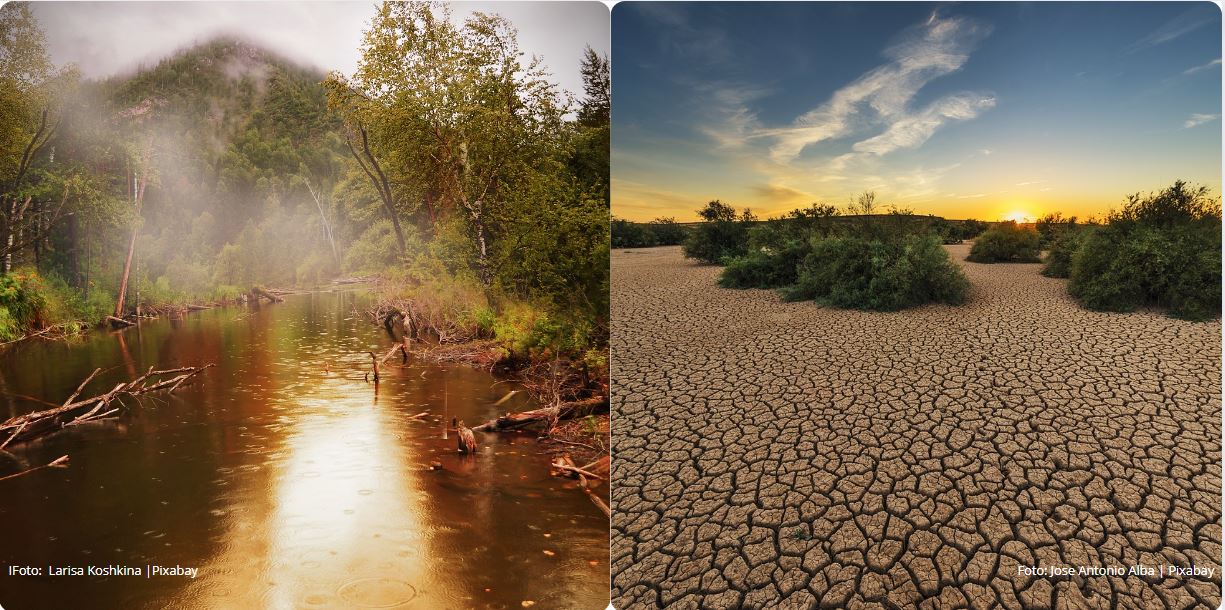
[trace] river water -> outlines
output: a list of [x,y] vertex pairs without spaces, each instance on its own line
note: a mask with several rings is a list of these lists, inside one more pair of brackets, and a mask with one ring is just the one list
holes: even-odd
[[[534,407],[521,392],[499,406],[494,404],[516,386],[469,367],[411,363],[385,369],[379,386],[365,382],[370,350],[380,354],[391,344],[381,328],[359,314],[367,302],[361,292],[343,291],[289,296],[285,302],[252,310],[238,307],[204,311],[119,332],[93,332],[74,342],[26,342],[0,353],[0,420],[62,402],[95,367],[105,369],[83,395],[99,394],[148,369],[215,363],[194,385],[141,401],[118,419],[72,427],[0,454],[0,475],[15,471],[14,459],[32,467],[69,454],[70,468],[42,470],[0,483],[0,605],[7,609],[78,608],[296,609],[301,608],[603,608],[608,602],[608,520],[570,480],[549,477],[548,461],[531,434],[478,434],[479,452],[470,458],[458,455],[453,431],[443,440],[444,421],[460,416],[471,426],[500,412]],[[112,565],[142,568],[142,576],[8,576],[9,566],[86,568]],[[198,568],[197,577],[147,575],[149,565]]]

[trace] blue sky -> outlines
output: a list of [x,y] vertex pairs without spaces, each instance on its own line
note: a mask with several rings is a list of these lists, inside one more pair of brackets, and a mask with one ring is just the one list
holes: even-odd
[[1212,3],[622,3],[613,9],[613,214],[638,221],[666,215],[690,221],[703,202],[716,198],[769,215],[818,201],[843,205],[855,193],[875,189],[879,198],[903,208],[955,218],[1031,217],[1055,210],[1082,216],[1102,213],[1132,192],[1157,190],[1182,177],[1221,192],[1221,12]]

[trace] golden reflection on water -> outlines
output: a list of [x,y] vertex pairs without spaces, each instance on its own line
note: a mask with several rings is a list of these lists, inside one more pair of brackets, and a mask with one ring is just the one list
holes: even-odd
[[425,582],[427,569],[421,551],[424,527],[420,519],[423,509],[417,476],[423,473],[407,465],[421,463],[411,444],[399,442],[396,420],[389,407],[371,403],[369,392],[354,392],[353,382],[334,377],[321,379],[314,391],[306,390],[292,404],[274,405],[287,421],[273,457],[267,463],[265,477],[250,484],[266,484],[270,489],[239,492],[255,505],[236,506],[218,545],[223,550],[200,569],[205,577],[188,596],[207,607],[291,609],[304,608],[393,607],[416,597],[418,583]]

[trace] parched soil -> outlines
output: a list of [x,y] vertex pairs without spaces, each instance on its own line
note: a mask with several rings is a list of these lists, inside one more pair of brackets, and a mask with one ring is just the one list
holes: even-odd
[[[675,247],[613,253],[613,603],[618,608],[844,607],[849,608],[1216,608],[1221,598],[1220,323],[1187,323],[1153,312],[1122,314],[1083,311],[1066,294],[1065,281],[1041,277],[1035,264],[963,264],[972,285],[970,300],[962,307],[934,306],[886,314],[820,308],[812,303],[784,303],[771,291],[721,289],[714,283],[720,268],[692,264]],[[1212,568],[1212,576],[1025,576],[1017,566],[1131,566]],[[969,247],[952,246],[953,259],[963,261]]]

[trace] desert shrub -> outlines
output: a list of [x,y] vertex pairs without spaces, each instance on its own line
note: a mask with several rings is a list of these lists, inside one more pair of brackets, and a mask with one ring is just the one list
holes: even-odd
[[1078,226],[1076,217],[1063,217],[1059,211],[1047,214],[1035,222],[1035,230],[1039,233],[1040,249],[1053,248],[1055,244],[1064,234],[1077,230]]
[[980,235],[974,242],[967,260],[972,262],[983,263],[1016,262],[1038,262],[1040,253],[1039,236],[1036,231],[1018,226],[1014,221],[999,224]]
[[795,283],[798,266],[809,251],[808,232],[813,230],[798,226],[791,220],[773,220],[751,227],[748,231],[748,251],[743,255],[725,259],[726,265],[719,279],[720,286],[730,288],[779,288]]
[[798,265],[805,257],[808,249],[799,243],[776,252],[754,251],[741,256],[727,259],[727,264],[719,278],[719,285],[728,288],[780,288],[796,283]]
[[1041,274],[1047,277],[1058,278],[1066,278],[1070,277],[1073,256],[1089,233],[1089,229],[1078,227],[1063,231],[1054,239],[1046,256]]
[[657,246],[656,235],[644,225],[623,219],[613,218],[611,222],[611,244],[613,248],[633,248]]
[[1108,311],[1130,311],[1145,305],[1165,306],[1173,316],[1198,320],[1218,317],[1220,313],[1221,287],[1221,213],[1219,200],[1210,198],[1205,187],[1191,188],[1181,181],[1162,191],[1145,197],[1132,195],[1122,211],[1109,215],[1107,224],[1089,233],[1072,257],[1068,292],[1088,309]]
[[667,217],[663,217],[652,220],[648,225],[648,230],[654,238],[655,244],[662,246],[672,246],[679,245],[683,243],[687,235],[686,229],[677,222],[675,218]]
[[949,220],[941,218],[934,218],[931,225],[931,231],[940,238],[946,244],[959,244],[966,240],[975,238],[987,230],[988,226],[986,222],[975,220]]
[[738,216],[734,208],[715,199],[698,212],[704,221],[692,230],[683,245],[685,256],[710,264],[718,264],[727,259],[744,255],[747,251],[747,236],[749,227],[757,220],[748,209]]
[[891,311],[933,302],[955,304],[964,302],[969,284],[959,267],[952,262],[935,235],[908,235],[895,240],[882,240],[853,236],[812,239],[809,252],[798,267],[796,283],[782,291],[788,300],[813,300],[836,307],[883,311]]

